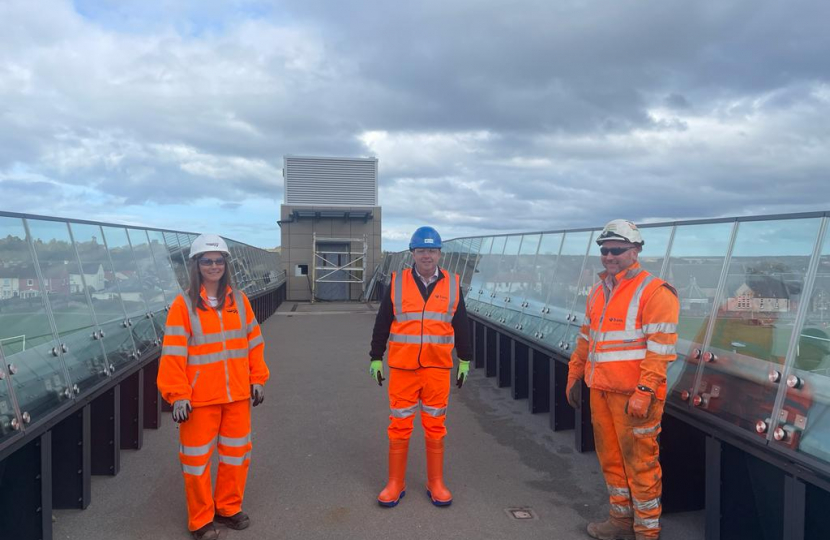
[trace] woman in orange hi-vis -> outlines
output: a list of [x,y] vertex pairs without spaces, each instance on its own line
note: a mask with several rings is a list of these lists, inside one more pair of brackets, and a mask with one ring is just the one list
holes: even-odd
[[387,485],[377,498],[381,506],[394,508],[405,494],[405,477],[409,442],[413,429],[414,417],[419,411],[424,430],[427,462],[427,494],[435,506],[449,506],[453,498],[443,479],[444,438],[446,434],[445,422],[451,383],[452,351],[456,347],[459,359],[457,386],[462,386],[469,372],[469,362],[472,352],[469,337],[469,324],[458,277],[438,267],[441,251],[441,239],[437,231],[429,226],[415,230],[410,242],[414,263],[413,267],[392,275],[389,293],[383,299],[376,318],[370,352],[370,376],[380,384],[383,380],[382,357],[389,342],[388,364],[390,369],[389,392],[390,409],[389,440],[389,477]]
[[602,540],[648,540],[660,538],[662,478],[657,440],[666,396],[666,375],[668,363],[675,359],[679,305],[676,291],[668,284],[642,269],[637,260],[644,242],[638,228],[628,220],[613,220],[606,225],[597,240],[605,270],[587,298],[586,314],[569,365],[567,400],[575,408],[580,406],[582,381],[590,388],[590,404],[597,454],[606,482],[610,500],[610,515],[607,521],[588,524],[587,531],[591,537]]
[[[228,260],[230,255],[227,245],[220,236],[205,234],[196,238],[191,246],[189,266],[191,288],[173,302],[167,319],[158,379],[158,387],[164,399],[173,405],[173,419],[179,424],[180,446],[179,453],[185,484],[189,529],[195,540],[214,540],[219,537],[214,522],[239,530],[249,527],[250,518],[241,510],[251,453],[251,399],[255,407],[264,400],[264,386],[270,375],[264,360],[264,344],[261,331],[247,297],[233,288]],[[210,459],[215,446],[219,460],[215,493],[211,488]]]

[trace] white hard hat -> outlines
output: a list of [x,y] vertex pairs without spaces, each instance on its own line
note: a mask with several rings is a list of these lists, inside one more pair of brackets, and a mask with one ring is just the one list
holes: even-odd
[[615,219],[606,224],[596,241],[600,246],[603,242],[611,240],[623,241],[639,245],[644,245],[644,241],[638,228],[633,222],[622,219]]
[[229,256],[230,254],[227,244],[220,236],[213,234],[202,234],[194,240],[190,248],[189,258],[192,259],[201,254],[214,251],[221,252]]

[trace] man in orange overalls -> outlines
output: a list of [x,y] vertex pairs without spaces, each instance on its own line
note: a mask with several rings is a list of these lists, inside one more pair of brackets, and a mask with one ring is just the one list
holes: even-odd
[[[220,236],[205,234],[196,238],[191,246],[189,266],[191,289],[176,298],[171,307],[167,319],[157,383],[163,398],[173,405],[173,419],[180,424],[179,432],[180,442],[179,455],[183,472],[188,513],[188,527],[195,540],[214,540],[219,537],[214,522],[236,530],[248,528],[250,521],[242,506],[252,447],[251,432],[251,402],[255,407],[264,400],[264,386],[270,374],[264,360],[264,340],[247,296],[232,287],[229,247]],[[218,469],[215,494],[211,488],[210,458],[215,446],[218,453]]]
[[427,493],[435,506],[449,506],[453,498],[443,481],[444,438],[446,434],[445,421],[451,383],[452,351],[456,347],[459,359],[457,386],[462,386],[469,372],[469,362],[461,358],[470,358],[472,353],[469,336],[469,325],[458,276],[438,267],[441,251],[441,237],[432,227],[421,227],[411,236],[410,247],[414,261],[413,267],[392,275],[389,291],[383,299],[376,318],[371,346],[370,376],[380,384],[383,380],[382,358],[389,341],[389,397],[391,413],[388,431],[389,443],[389,482],[378,498],[378,503],[385,507],[394,507],[405,494],[405,477],[408,449],[416,412],[420,411],[427,452]]
[[679,303],[675,289],[642,269],[637,261],[644,242],[635,224],[625,220],[613,220],[606,225],[597,240],[605,270],[588,297],[585,319],[577,339],[577,346],[570,359],[567,392],[568,402],[575,408],[580,405],[582,380],[590,387],[590,405],[597,453],[610,497],[610,516],[605,522],[588,524],[587,531],[591,537],[602,540],[650,540],[659,538],[660,530],[662,479],[657,440],[666,396],[666,375],[668,363],[675,360]]

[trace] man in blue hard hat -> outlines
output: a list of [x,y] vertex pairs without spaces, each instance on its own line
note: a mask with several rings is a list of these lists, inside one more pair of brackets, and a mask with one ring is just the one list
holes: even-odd
[[446,434],[445,422],[453,364],[452,350],[456,349],[459,360],[456,380],[460,389],[468,375],[471,353],[469,325],[458,276],[438,267],[441,254],[441,237],[433,227],[421,227],[412,235],[409,247],[413,257],[413,267],[392,275],[389,290],[383,299],[376,318],[370,352],[370,376],[380,384],[384,381],[382,360],[388,341],[390,424],[388,429],[389,445],[389,476],[387,485],[378,497],[378,503],[385,507],[395,507],[405,494],[405,477],[408,449],[416,412],[420,411],[427,453],[427,493],[435,506],[449,506],[453,498],[443,481],[444,438]]

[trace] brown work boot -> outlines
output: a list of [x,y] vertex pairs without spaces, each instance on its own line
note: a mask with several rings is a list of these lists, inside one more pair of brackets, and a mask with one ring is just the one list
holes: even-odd
[[593,538],[600,540],[635,540],[636,538],[633,528],[633,520],[609,517],[609,519],[603,522],[597,522],[589,523],[587,530],[588,534]]
[[191,534],[194,540],[216,540],[219,538],[219,534],[212,522],[211,522],[194,531],[191,531]]
[[238,530],[242,530],[246,528],[250,525],[250,519],[248,515],[241,511],[231,516],[222,516],[215,513],[214,522],[221,524],[231,529]]

